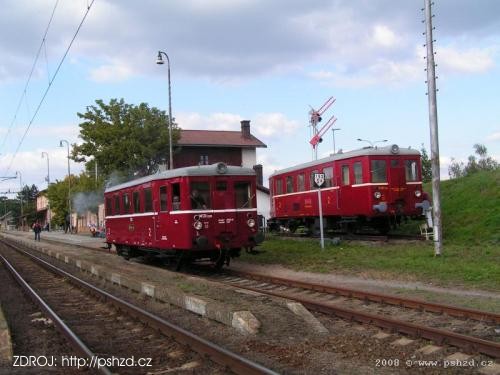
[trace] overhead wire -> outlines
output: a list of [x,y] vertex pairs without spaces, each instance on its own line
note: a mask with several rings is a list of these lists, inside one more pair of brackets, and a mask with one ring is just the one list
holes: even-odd
[[21,139],[18,144],[17,148],[12,157],[9,165],[6,171],[6,174],[11,168],[14,160],[17,155],[19,150],[35,119],[54,81],[57,76],[59,71],[69,52],[81,28],[82,27],[95,0],[92,0],[90,4],[91,5],[87,5],[87,9],[73,36],[52,77],[49,81],[49,83],[40,101],[37,106],[35,111]]

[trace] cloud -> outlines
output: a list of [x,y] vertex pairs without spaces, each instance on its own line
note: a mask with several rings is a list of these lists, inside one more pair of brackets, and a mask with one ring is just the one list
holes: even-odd
[[436,59],[439,64],[439,69],[442,70],[454,73],[483,73],[493,68],[494,67],[493,50],[490,48],[473,48],[461,50],[450,47],[437,47],[436,51],[437,51]]
[[111,83],[123,81],[133,76],[133,71],[128,65],[121,63],[115,62],[110,64],[100,66],[90,71],[90,78],[94,81],[101,83]]
[[497,132],[490,134],[487,138],[488,141],[500,141],[500,132]]
[[377,45],[383,47],[393,47],[397,45],[399,39],[393,31],[388,27],[384,25],[375,25],[373,33],[373,42]]

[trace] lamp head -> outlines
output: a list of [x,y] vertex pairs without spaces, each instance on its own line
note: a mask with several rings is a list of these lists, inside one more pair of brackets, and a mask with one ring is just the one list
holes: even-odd
[[164,64],[164,62],[160,51],[158,51],[158,55],[157,57],[156,64],[160,65]]
[[64,141],[60,140],[60,147],[63,147],[63,142]]

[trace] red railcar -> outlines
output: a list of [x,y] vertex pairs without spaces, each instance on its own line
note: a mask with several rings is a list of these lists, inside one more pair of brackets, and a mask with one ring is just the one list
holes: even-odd
[[271,194],[271,216],[270,225],[271,229],[286,227],[293,231],[299,226],[304,226],[312,232],[319,227],[319,208],[317,192],[313,179],[314,173],[325,173],[325,182],[321,189],[321,198],[323,215],[326,220],[324,226],[328,229],[355,230],[367,226],[385,233],[389,231],[392,224],[399,224],[402,218],[422,216],[422,207],[428,207],[427,197],[422,191],[420,154],[417,150],[400,148],[396,145],[379,148],[370,147],[343,153],[338,153],[326,158],[306,163],[279,171],[270,176],[269,183]]
[[262,241],[262,234],[258,231],[256,201],[256,178],[254,169],[230,166],[220,163],[212,165],[188,167],[170,170],[107,188],[105,192],[106,218],[106,240],[109,245],[114,244],[119,254],[127,258],[145,254],[175,259],[179,265],[184,261],[202,258],[209,258],[219,266],[229,262],[230,257],[238,256],[242,247],[251,248]]

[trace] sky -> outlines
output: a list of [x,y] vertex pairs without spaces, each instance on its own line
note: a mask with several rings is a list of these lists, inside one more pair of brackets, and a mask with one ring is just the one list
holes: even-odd
[[[388,144],[430,150],[430,138],[426,76],[423,0],[390,1],[386,0],[148,0],[3,0],[0,22],[0,177],[14,177],[19,170],[23,184],[35,184],[41,189],[46,188],[47,162],[41,152],[49,153],[50,181],[61,180],[67,173],[67,148],[59,146],[59,140],[80,143],[77,112],[83,112],[98,99],[122,98],[129,104],[145,103],[168,112],[167,65],[155,65],[158,49],[170,57],[173,117],[181,129],[240,130],[240,120],[250,120],[252,133],[268,146],[257,150],[257,162],[263,164],[265,177],[279,169],[312,160],[310,141],[309,110],[320,107],[331,96],[336,101],[322,118],[336,117],[335,146],[346,151],[369,145],[358,138],[373,142],[386,139]],[[450,160],[466,161],[476,143],[485,144],[490,155],[500,161],[500,0],[434,0],[433,18],[437,73],[437,98],[441,176],[446,179]],[[319,147],[318,155],[323,158],[333,152],[333,132],[329,129]],[[1,181],[0,193],[19,190],[19,178]],[[65,53],[89,5],[92,5],[64,60]],[[78,173],[84,166],[71,161],[71,173]]]

